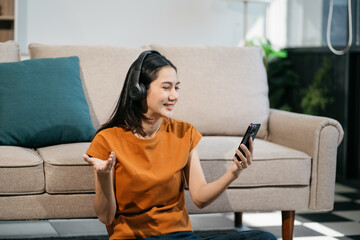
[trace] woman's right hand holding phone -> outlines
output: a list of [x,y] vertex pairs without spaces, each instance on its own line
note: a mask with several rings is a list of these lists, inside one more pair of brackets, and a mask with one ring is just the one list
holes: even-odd
[[235,155],[233,159],[234,164],[232,165],[231,169],[234,175],[237,177],[242,170],[247,168],[248,166],[252,164],[253,156],[253,141],[251,137],[249,139],[249,148],[248,148],[243,144],[240,145],[241,148],[245,154],[245,157],[237,148],[236,151],[236,155],[242,160],[240,161],[239,162]]
[[115,165],[116,161],[116,157],[114,152],[111,152],[108,159],[107,160],[103,160],[96,158],[88,156],[90,155],[84,154],[83,155],[84,160],[93,166],[97,173],[110,173],[112,169]]

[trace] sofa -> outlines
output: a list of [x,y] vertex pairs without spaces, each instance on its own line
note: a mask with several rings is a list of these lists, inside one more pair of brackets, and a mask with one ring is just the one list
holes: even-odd
[[[86,100],[87,113],[93,128],[86,131],[92,133],[109,118],[119,96],[128,68],[141,52],[146,49],[155,49],[172,61],[178,70],[178,78],[181,83],[180,97],[174,112],[174,118],[190,122],[204,135],[198,146],[201,162],[207,181],[211,182],[223,174],[231,165],[235,150],[238,146],[247,127],[252,122],[262,123],[254,143],[254,158],[252,166],[244,171],[215,202],[203,209],[197,209],[186,190],[186,203],[189,213],[206,213],[235,212],[236,225],[241,223],[241,213],[251,211],[281,211],[283,222],[283,239],[292,239],[295,211],[304,210],[329,211],[333,209],[337,148],[343,137],[343,130],[338,121],[325,117],[313,116],[272,109],[269,106],[267,78],[262,58],[262,49],[255,47],[196,46],[170,46],[154,44],[142,47],[63,45],[48,45],[33,43],[28,46],[30,58],[26,64],[39,60],[67,59],[76,56],[79,67],[79,72],[83,95]],[[91,138],[87,140],[59,141],[35,145],[9,144],[2,143],[0,147],[0,220],[12,220],[96,217],[93,207],[94,193],[94,179],[92,167],[85,162],[82,156],[90,145]],[[20,48],[15,41],[0,43],[0,65],[8,64],[15,65],[20,63]],[[0,102],[0,110],[10,101],[3,98]],[[41,102],[40,106],[47,106],[47,99],[39,96]],[[75,116],[61,121],[76,121]],[[33,76],[26,81],[37,81],[37,77]],[[30,143],[44,137],[35,136]],[[0,86],[4,80],[0,70]],[[43,126],[49,119],[42,117]],[[60,123],[62,129],[66,128],[66,124]],[[55,81],[63,81],[60,77]],[[49,84],[53,80],[48,78]]]

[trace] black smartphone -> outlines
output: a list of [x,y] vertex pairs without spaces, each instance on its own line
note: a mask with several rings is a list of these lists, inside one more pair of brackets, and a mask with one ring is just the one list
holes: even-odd
[[[246,156],[244,152],[240,147],[241,144],[244,144],[248,149],[249,147],[249,139],[251,136],[252,140],[254,140],[258,131],[260,128],[261,124],[259,123],[251,123],[247,129],[243,138],[238,148],[243,155]],[[235,157],[239,160],[237,161],[241,161],[240,157],[235,153]]]

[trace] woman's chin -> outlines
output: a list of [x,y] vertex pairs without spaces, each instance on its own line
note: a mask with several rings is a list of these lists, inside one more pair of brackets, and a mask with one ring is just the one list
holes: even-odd
[[162,117],[167,118],[172,118],[173,114],[173,111],[166,111],[168,112],[164,112],[162,115]]

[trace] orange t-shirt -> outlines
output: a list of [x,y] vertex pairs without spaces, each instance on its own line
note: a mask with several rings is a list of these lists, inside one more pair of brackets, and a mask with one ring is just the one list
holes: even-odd
[[140,238],[180,231],[188,231],[192,230],[187,210],[185,206],[184,181],[182,170],[187,164],[190,151],[197,145],[201,138],[201,134],[190,124],[182,121],[163,118],[161,124],[160,129],[152,139],[140,139],[131,132],[119,127],[110,128],[103,130],[96,135],[86,154],[101,159],[108,159],[110,152],[114,151],[117,159],[114,177],[117,211],[113,223],[107,227],[111,239],[129,239]]

